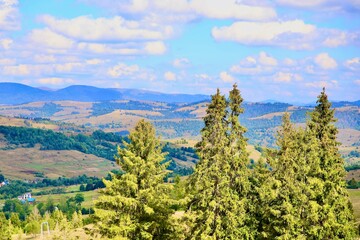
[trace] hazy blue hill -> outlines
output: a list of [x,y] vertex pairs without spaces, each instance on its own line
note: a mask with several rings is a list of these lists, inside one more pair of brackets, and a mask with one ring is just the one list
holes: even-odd
[[207,95],[197,94],[191,95],[193,94],[169,94],[151,91],[144,90],[130,89],[115,89],[119,92],[122,93],[124,99],[132,100],[145,101],[154,101],[158,102],[175,103],[190,103],[202,101],[211,99],[209,98],[211,97]]
[[0,104],[18,104],[37,101],[47,100],[50,96],[49,92],[47,91],[21,84],[16,83],[4,82],[0,84]]
[[80,85],[73,85],[56,91],[51,93],[51,99],[49,100],[67,100],[87,102],[107,101],[114,100],[118,100],[122,99],[122,94],[112,89],[107,89],[94,87],[90,86]]
[[332,103],[332,107],[339,107],[352,106],[356,106],[360,107],[360,100],[352,102],[347,101],[343,101],[335,102]]
[[59,101],[68,100],[86,102],[101,102],[106,101],[128,99],[126,100],[145,101],[153,101],[171,103],[189,103],[207,100],[211,97],[204,95],[198,94],[194,95],[188,94],[169,94],[144,90],[128,89],[110,89],[81,85],[75,85],[54,91],[55,90],[43,88],[42,89],[16,83],[0,83],[0,104],[20,104],[39,101]]

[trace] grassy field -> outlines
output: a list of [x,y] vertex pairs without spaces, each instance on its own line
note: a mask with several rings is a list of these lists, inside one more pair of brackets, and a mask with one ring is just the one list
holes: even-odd
[[349,190],[350,199],[352,203],[354,210],[354,214],[357,222],[360,222],[360,190],[358,189],[349,189],[348,192]]
[[36,148],[20,148],[12,150],[0,150],[1,162],[1,170],[4,175],[11,179],[35,179],[35,172],[42,172],[46,176],[50,178],[56,178],[64,176],[69,177],[78,176],[84,174],[91,176],[103,177],[107,175],[108,172],[114,169],[118,169],[117,165],[113,162],[90,154],[86,154],[76,151],[54,151],[50,150],[46,151],[41,151]]
[[38,196],[33,196],[35,197],[37,202],[44,202],[44,203],[50,198],[56,203],[61,201],[64,200],[66,201],[68,198],[73,197],[77,194],[81,192],[84,196],[85,201],[82,203],[82,207],[89,208],[89,207],[93,207],[94,205],[93,201],[97,199],[100,194],[98,189],[93,191],[79,192],[71,192],[60,194],[54,194]]

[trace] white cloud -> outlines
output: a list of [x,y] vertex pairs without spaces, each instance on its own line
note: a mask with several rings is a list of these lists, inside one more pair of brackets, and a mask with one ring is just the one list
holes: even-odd
[[71,19],[57,19],[49,15],[41,16],[41,19],[50,29],[67,37],[81,41],[112,41],[135,40],[154,40],[165,39],[171,36],[173,33],[172,27],[164,25],[164,24],[153,27],[144,22],[130,21],[118,16],[111,18],[98,18],[94,19],[87,16],[82,16]]
[[269,7],[253,6],[241,4],[241,2],[234,0],[214,0],[210,1],[202,0],[194,0],[190,2],[190,6],[194,9],[196,13],[200,15],[208,18],[223,19],[228,19],[255,20],[267,20],[272,19],[276,17],[276,13],[273,9]]
[[317,81],[306,83],[305,84],[306,87],[311,88],[315,88],[320,89],[324,87],[327,88],[333,88],[338,86],[338,82],[336,80],[333,80],[329,81]]
[[73,47],[74,43],[74,41],[59,34],[54,32],[51,30],[47,28],[43,29],[36,29],[32,30],[28,36],[29,40],[34,44],[38,45],[40,47],[45,48],[43,47],[58,49],[69,49]]
[[120,45],[116,44],[112,44],[92,43],[86,43],[82,42],[77,45],[77,49],[81,51],[99,54],[103,54],[122,55],[137,55],[141,53],[142,52],[140,48],[132,47],[127,47],[120,44]]
[[53,55],[38,54],[34,56],[34,58],[35,62],[42,63],[52,63],[56,61],[56,59],[54,55]]
[[27,64],[11,65],[3,67],[2,74],[6,75],[19,76],[40,76],[61,73],[65,73],[76,74],[80,72],[90,72],[94,69],[87,68],[87,64],[80,62],[68,62],[64,63],[57,63]]
[[195,77],[202,80],[210,80],[211,78],[208,74],[202,73],[200,74],[196,74]]
[[30,69],[28,65],[20,64],[22,65],[10,66],[5,66],[3,69],[3,74],[7,75],[20,76],[29,75],[30,73]]
[[294,21],[264,22],[236,22],[229,26],[219,27],[214,27],[212,30],[212,35],[216,40],[220,40],[233,41],[245,44],[256,45],[262,44],[269,45],[285,45],[285,43],[282,43],[283,38],[287,38],[297,36],[307,35],[312,33],[316,30],[315,26],[310,24],[306,24],[301,20],[292,20]]
[[227,72],[223,71],[224,72],[221,72],[219,76],[220,78],[223,82],[230,82],[230,83],[235,81],[235,78],[232,76]]
[[105,63],[105,61],[101,59],[93,58],[94,59],[90,59],[86,60],[86,64],[93,65],[97,65]]
[[4,58],[0,58],[0,65],[13,65],[17,62],[16,61],[15,59]]
[[168,71],[164,73],[164,78],[168,81],[175,81],[177,78],[176,74],[170,71]]
[[360,58],[358,57],[350,59],[346,61],[345,61],[344,65],[349,69],[355,71],[360,71]]
[[302,79],[301,75],[292,73],[281,72],[277,72],[274,76],[274,81],[276,82],[280,82],[289,83],[293,81],[293,80],[297,81],[301,81]]
[[336,47],[340,46],[345,45],[349,42],[349,38],[351,38],[348,33],[338,31],[338,34],[333,34],[329,36],[323,41],[323,45],[327,47]]
[[122,1],[117,3],[110,0],[94,1],[96,0],[86,0],[110,8],[113,10],[115,9],[122,13],[126,13],[130,12],[149,16],[156,16],[156,18],[169,19],[176,21],[190,21],[199,18],[228,19],[236,19],[257,21],[258,20],[268,20],[276,17],[276,13],[274,9],[268,6],[256,6],[249,4],[245,4],[241,1],[233,0],[157,0],[131,0],[126,2]]
[[283,62],[284,65],[289,66],[294,66],[298,63],[294,60],[289,58],[285,58]]
[[18,30],[20,26],[19,16],[19,12],[17,6],[19,1],[15,0],[0,0],[0,31]]
[[179,59],[175,59],[173,62],[173,66],[177,68],[181,68],[186,67],[190,65],[190,60],[186,58],[177,58]]
[[360,1],[356,0],[304,0],[300,1],[296,0],[276,0],[276,2],[280,5],[288,6],[298,8],[310,8],[314,10],[320,11],[335,12],[342,12],[347,11],[352,12],[360,10]]
[[281,5],[284,5],[298,7],[315,7],[321,5],[329,0],[300,0],[302,1],[294,0],[277,0],[276,2]]
[[0,47],[1,47],[6,50],[10,49],[11,45],[13,44],[13,40],[9,38],[3,38],[5,39],[0,39]]
[[258,60],[260,64],[267,66],[277,66],[277,64],[278,64],[276,59],[272,57],[271,57],[265,52],[260,52]]
[[72,79],[68,79],[53,77],[49,78],[41,78],[37,80],[38,83],[50,85],[62,85],[68,83],[74,83],[74,80]]
[[117,77],[129,76],[134,74],[140,72],[140,67],[137,65],[127,65],[124,63],[118,63],[118,64],[109,69],[108,68],[107,74],[112,77],[116,78]]
[[230,69],[231,72],[244,75],[253,75],[264,74],[272,72],[277,65],[278,65],[278,60],[270,56],[265,52],[260,52],[258,56],[249,56],[242,60],[241,60],[239,64],[233,65]]
[[165,44],[161,41],[157,41],[153,42],[149,42],[145,44],[145,51],[149,54],[156,55],[160,55],[165,53],[166,52],[166,48]]
[[308,50],[320,47],[330,47],[332,48],[350,44],[357,45],[360,34],[359,32],[351,32],[342,30],[334,29],[318,28],[314,25],[304,23],[303,20],[292,20],[290,21],[255,22],[235,22],[229,26],[215,27],[212,30],[212,35],[214,39],[221,41],[232,41],[247,45],[273,46],[277,46],[295,50]]
[[331,58],[328,53],[321,53],[317,55],[314,60],[317,65],[323,69],[327,70],[334,69],[337,67],[337,63],[335,59]]

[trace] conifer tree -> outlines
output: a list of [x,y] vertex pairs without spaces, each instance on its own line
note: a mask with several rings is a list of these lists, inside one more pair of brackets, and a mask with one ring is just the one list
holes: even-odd
[[106,237],[124,239],[174,239],[171,215],[175,212],[169,208],[173,202],[169,199],[168,195],[171,190],[171,186],[164,183],[163,179],[167,175],[166,166],[160,163],[164,160],[164,155],[161,151],[160,142],[156,136],[154,127],[148,122],[142,120],[137,123],[135,128],[129,135],[130,143],[124,142],[125,149],[118,148],[118,154],[116,161],[125,173],[120,176],[112,175],[112,180],[108,181],[104,180],[106,187],[96,203],[95,214],[99,221],[99,226],[100,234]]
[[250,179],[250,188],[248,196],[249,204],[249,225],[253,232],[255,239],[266,239],[267,233],[266,233],[268,221],[266,217],[269,203],[269,199],[273,199],[267,195],[273,193],[273,191],[268,189],[269,185],[269,181],[271,181],[271,172],[268,166],[265,162],[263,158],[261,157],[258,162],[255,163],[249,179]]
[[[200,160],[196,166],[195,170],[190,179],[189,187],[191,190],[191,194],[186,215],[189,219],[188,223],[190,230],[188,234],[189,239],[251,239],[251,233],[246,225],[246,201],[243,195],[246,195],[247,188],[246,161],[247,163],[246,142],[242,134],[246,131],[238,122],[238,116],[243,111],[240,107],[242,99],[235,84],[233,89],[230,93],[230,103],[226,101],[225,96],[221,95],[218,89],[216,94],[212,96],[211,102],[208,106],[204,120],[205,126],[201,131],[202,139],[196,146]],[[230,117],[228,113],[228,106],[230,111]]]
[[319,155],[317,161],[318,167],[313,169],[311,175],[318,179],[318,191],[314,193],[311,200],[317,203],[317,216],[313,218],[309,224],[308,228],[314,239],[352,239],[354,236],[354,218],[351,204],[347,193],[345,179],[344,160],[339,153],[338,146],[341,144],[335,139],[338,131],[334,124],[336,121],[334,114],[335,110],[331,108],[331,104],[329,101],[324,89],[318,97],[317,105],[311,114],[311,118],[307,123],[307,131],[309,135],[313,135],[316,138],[319,149]]
[[306,174],[303,169],[305,162],[300,156],[301,152],[300,145],[302,133],[294,128],[290,120],[290,116],[287,112],[283,118],[283,123],[278,133],[277,145],[280,149],[268,151],[267,159],[271,167],[273,168],[271,177],[264,186],[263,190],[266,194],[264,198],[266,209],[262,217],[262,229],[259,229],[260,238],[269,239],[307,239],[303,230],[302,216],[303,208],[307,202],[307,197],[305,193],[306,184],[304,178]]

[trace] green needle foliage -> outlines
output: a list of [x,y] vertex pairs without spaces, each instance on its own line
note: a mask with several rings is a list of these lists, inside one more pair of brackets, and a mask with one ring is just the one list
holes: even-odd
[[309,227],[309,231],[313,234],[313,239],[352,239],[354,236],[354,218],[351,204],[349,200],[348,193],[346,189],[345,177],[344,160],[339,153],[338,146],[341,144],[335,139],[338,131],[334,124],[336,120],[334,117],[334,109],[331,109],[331,103],[329,102],[324,88],[317,100],[317,105],[311,114],[311,118],[307,123],[308,132],[316,138],[319,149],[319,154],[318,159],[319,167],[314,169],[312,175],[320,181],[319,187],[312,199],[318,204],[318,210],[317,217],[314,219]]
[[187,212],[189,232],[187,237],[191,239],[250,239],[252,234],[247,224],[247,201],[246,196],[249,188],[248,179],[248,171],[246,164],[249,162],[246,150],[246,139],[242,136],[246,129],[239,125],[238,118],[243,111],[240,106],[242,99],[236,85],[235,84],[233,89],[230,93],[229,102],[226,101],[225,96],[221,95],[219,90],[213,95],[204,119],[205,125],[201,132],[202,138],[200,142],[196,145],[198,154],[201,160],[198,163],[194,172],[189,181],[189,187],[191,190],[191,194]]
[[278,133],[278,137],[277,144],[280,149],[268,151],[267,160],[273,169],[271,176],[263,186],[261,200],[263,200],[265,211],[263,210],[261,225],[259,231],[259,238],[268,239],[306,239],[306,234],[303,230],[303,214],[308,198],[306,194],[307,185],[306,181],[307,167],[305,160],[302,156],[302,149],[299,144],[303,141],[304,132],[300,130],[295,129],[290,121],[290,116],[287,112],[283,118],[283,123]]
[[102,236],[110,238],[125,239],[174,239],[173,232],[174,229],[171,217],[175,212],[169,208],[174,203],[168,197],[171,190],[172,186],[164,183],[164,178],[167,174],[166,167],[162,162],[165,156],[162,152],[159,140],[156,136],[154,127],[148,122],[141,119],[129,136],[130,143],[124,142],[125,149],[118,148],[118,155],[115,159],[125,173],[120,176],[113,176],[113,180],[109,181],[104,180],[106,187],[96,203],[95,214],[99,220],[99,229]]

